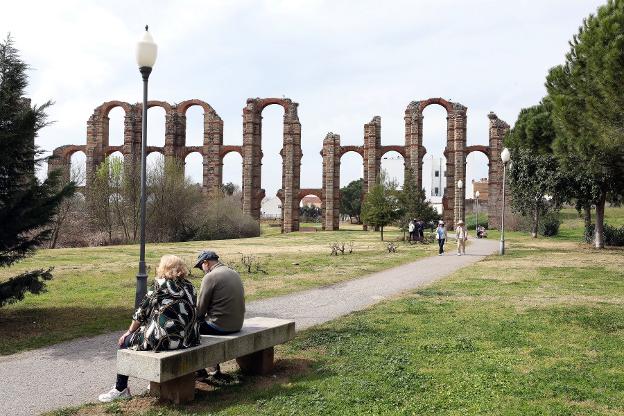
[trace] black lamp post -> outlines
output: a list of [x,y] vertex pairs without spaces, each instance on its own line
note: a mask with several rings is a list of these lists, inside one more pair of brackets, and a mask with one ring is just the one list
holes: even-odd
[[502,195],[502,200],[501,223],[501,236],[499,250],[499,255],[504,255],[505,253],[504,225],[505,213],[505,196],[506,174],[506,170],[507,166],[510,161],[510,151],[505,147],[501,153],[501,159],[503,163],[503,172]]
[[135,309],[147,292],[147,277],[145,259],[145,228],[146,206],[146,155],[147,133],[147,108],[148,86],[148,79],[157,57],[157,46],[154,42],[148,30],[148,26],[146,25],[144,34],[142,39],[137,43],[136,54],[137,63],[143,80],[143,100],[142,123],[141,164],[141,181],[140,224],[140,248],[139,271],[136,277],[137,281],[135,300]]
[[478,223],[479,207],[479,201],[480,193],[481,192],[477,191],[475,193],[475,201],[476,205],[475,209],[476,213],[476,225],[475,231],[477,234],[479,225]]

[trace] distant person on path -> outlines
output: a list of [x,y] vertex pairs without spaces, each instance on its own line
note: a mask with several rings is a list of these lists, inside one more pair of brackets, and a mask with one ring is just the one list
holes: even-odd
[[408,227],[409,237],[409,241],[410,243],[414,241],[415,229],[415,224],[414,220],[410,220]]
[[[151,290],[147,293],[134,313],[130,327],[118,340],[118,349],[126,348],[143,351],[152,351],[175,350],[199,345],[199,330],[196,318],[196,309],[197,293],[192,283],[185,278],[190,274],[188,268],[179,257],[172,255],[165,255],[161,259],[156,272],[156,278]],[[131,396],[128,387],[128,376],[118,373],[116,383],[109,392],[99,395],[99,401],[107,402]]]
[[438,224],[438,226],[435,232],[435,236],[437,241],[438,241],[439,247],[439,255],[442,255],[444,252],[444,245],[447,238],[447,231],[442,220],[440,220]]
[[465,254],[465,243],[468,238],[468,232],[463,221],[459,219],[457,226],[455,230],[457,242],[457,255],[460,256]]
[[[213,251],[204,251],[198,256],[195,267],[206,273],[202,280],[197,307],[197,318],[201,335],[226,335],[240,331],[243,325],[245,310],[244,288],[239,274],[219,261],[219,256]],[[197,375],[200,379],[208,376],[207,370],[200,370]],[[213,372],[217,375],[221,372],[218,364]]]

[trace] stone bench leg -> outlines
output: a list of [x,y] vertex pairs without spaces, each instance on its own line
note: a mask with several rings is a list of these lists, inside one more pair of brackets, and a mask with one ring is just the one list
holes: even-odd
[[150,382],[150,395],[158,397],[163,400],[171,401],[176,404],[193,401],[194,398],[195,390],[195,373],[194,372],[184,376],[161,383]]
[[239,357],[236,360],[242,372],[246,374],[259,375],[266,375],[273,371],[274,355],[274,348],[272,347],[247,355]]

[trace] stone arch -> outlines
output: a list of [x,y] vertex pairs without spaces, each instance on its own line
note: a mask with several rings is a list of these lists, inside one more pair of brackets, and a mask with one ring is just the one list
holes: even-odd
[[60,174],[64,181],[70,180],[71,176],[71,156],[75,153],[80,151],[86,154],[86,146],[82,145],[64,145],[53,150],[52,154],[48,160],[48,165],[47,169],[48,173],[55,171],[60,171]]
[[466,157],[471,153],[476,152],[480,152],[484,154],[488,159],[489,161],[490,157],[490,151],[488,146],[480,145],[474,145],[470,146],[467,146],[464,150]]
[[[231,181],[242,189],[243,177],[243,158],[241,146],[223,146],[220,158],[221,167],[223,174],[221,181],[223,183]],[[225,179],[226,175],[230,180]],[[226,158],[228,162],[226,165]]]
[[243,154],[242,146],[230,145],[225,145],[224,147],[223,145],[219,154],[220,158],[222,159],[228,154],[232,152],[238,153],[242,158]]
[[[403,146],[383,146],[380,151],[380,173],[384,168],[384,164],[383,160],[386,159],[386,155],[390,153],[390,154],[395,153],[402,157],[400,173],[401,174],[397,173],[397,184],[401,186],[403,185],[405,169],[405,155],[403,150]],[[392,171],[387,171],[387,173],[391,174],[395,173]]]
[[261,187],[261,176],[262,154],[261,146],[262,138],[262,110],[270,105],[279,105],[284,108],[283,145],[281,152],[282,158],[282,187],[283,193],[282,208],[282,228],[284,232],[296,231],[298,227],[298,220],[299,208],[296,199],[300,186],[300,167],[302,154],[301,147],[301,126],[297,112],[298,103],[286,98],[249,98],[243,111],[243,210],[259,220],[263,191]]
[[81,149],[74,149],[73,151],[69,152],[67,156],[69,161],[69,179],[75,182],[77,186],[81,187],[85,186],[86,180],[86,153]]
[[158,163],[164,162],[165,158],[165,155],[162,149],[154,148],[147,152],[146,159],[146,163],[147,169],[149,172],[150,168],[154,168],[157,164]]
[[323,190],[319,188],[304,188],[299,191],[297,198],[297,206],[301,208],[303,199],[308,196],[312,195],[318,197],[320,200],[320,221],[321,229],[325,230],[324,218],[325,216],[325,203]]
[[467,108],[460,104],[439,97],[418,101],[412,101],[405,110],[405,151],[406,167],[412,170],[416,184],[422,184],[422,165],[424,153],[422,144],[423,136],[423,110],[430,105],[440,105],[447,111],[447,135],[444,153],[447,165],[446,174],[446,191],[442,199],[443,211],[442,215],[450,228],[460,219],[464,219],[465,209],[464,205],[465,197],[465,187],[459,189],[455,183],[461,179],[465,183],[466,114]]
[[175,108],[175,116],[172,116],[171,125],[173,147],[176,149],[177,153],[185,153],[183,149],[186,147],[186,113],[191,106],[200,106],[204,111],[203,142],[203,183],[202,190],[210,195],[217,195],[221,192],[222,178],[222,165],[220,156],[221,148],[223,145],[223,121],[214,108],[204,101],[197,99],[190,99],[177,104]]
[[[203,182],[203,156],[201,151],[195,151],[193,152],[187,152],[184,158],[184,174],[186,178],[191,178],[192,182],[202,184]],[[191,168],[194,173],[199,168],[200,175],[191,173]]]

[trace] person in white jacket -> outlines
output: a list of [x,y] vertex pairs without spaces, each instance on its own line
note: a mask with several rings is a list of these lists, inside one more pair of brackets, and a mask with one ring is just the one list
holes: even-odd
[[468,238],[468,232],[463,221],[459,220],[456,227],[455,231],[457,242],[457,255],[460,256],[465,254],[465,243]]

